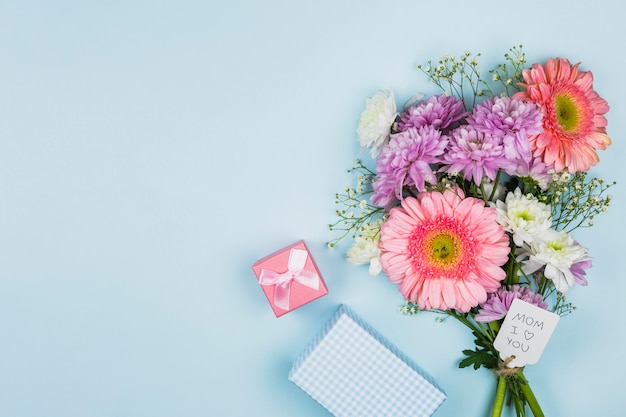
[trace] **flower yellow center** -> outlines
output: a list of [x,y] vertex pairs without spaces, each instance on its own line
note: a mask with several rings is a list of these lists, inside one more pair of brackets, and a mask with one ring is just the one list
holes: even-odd
[[520,212],[517,215],[517,217],[525,221],[530,221],[534,220],[534,216],[529,213],[529,212],[525,210]]
[[559,124],[565,132],[571,132],[577,129],[581,120],[581,113],[579,107],[575,101],[569,95],[561,94],[555,97],[556,116]]
[[457,263],[459,255],[458,243],[456,238],[453,234],[445,233],[436,233],[430,236],[428,246],[430,250],[429,259],[432,263],[444,268],[453,266]]
[[[455,280],[459,278],[468,276],[475,266],[475,246],[470,232],[466,230],[466,226],[452,217],[441,216],[421,223],[414,228],[408,239],[407,254],[411,262],[411,270],[422,279],[450,279]],[[482,200],[478,204],[483,205]]]
[[552,242],[548,242],[547,246],[551,249],[558,252],[564,249],[564,245],[560,242],[556,241],[550,241]]

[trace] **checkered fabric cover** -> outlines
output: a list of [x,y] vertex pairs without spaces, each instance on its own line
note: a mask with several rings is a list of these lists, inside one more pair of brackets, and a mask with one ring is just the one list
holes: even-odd
[[445,394],[436,384],[433,379],[345,306],[343,304],[318,335],[294,363],[288,378],[323,406],[336,417],[415,417],[431,416],[446,398]]

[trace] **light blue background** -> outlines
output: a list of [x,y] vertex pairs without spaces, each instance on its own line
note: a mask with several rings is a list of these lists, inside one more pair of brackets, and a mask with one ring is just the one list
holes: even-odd
[[[608,131],[614,142],[591,173],[617,182],[613,208],[576,236],[595,256],[588,287],[572,290],[570,298],[580,309],[561,321],[540,363],[526,370],[547,416],[623,416],[626,335],[624,331],[624,244],[626,97],[623,8],[618,0],[497,2],[355,1],[106,1],[23,1],[0,2],[0,417],[226,416],[325,417],[328,413],[286,379],[292,362],[340,304],[345,303],[434,376],[449,396],[436,417],[485,416],[495,384],[490,372],[456,369],[462,350],[473,346],[470,333],[455,322],[436,323],[434,315],[403,317],[395,309],[403,302],[397,289],[383,277],[371,278],[365,268],[349,266],[344,259],[346,245],[331,251],[324,243],[334,236],[326,227],[334,218],[334,194],[352,181],[345,171],[359,154],[355,128],[366,97],[383,88],[394,90],[400,103],[419,91],[436,92],[415,65],[467,50],[482,53],[482,68],[489,69],[512,45],[523,43],[530,63],[561,55],[595,72],[595,88],[610,104]],[[326,296],[278,319],[273,314],[250,268],[256,260],[301,238],[307,242],[331,292]]]

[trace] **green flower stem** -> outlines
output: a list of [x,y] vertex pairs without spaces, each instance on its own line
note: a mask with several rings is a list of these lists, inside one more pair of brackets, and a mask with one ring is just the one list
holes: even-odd
[[471,330],[475,332],[475,334],[479,335],[486,341],[492,343],[494,339],[492,335],[487,331],[485,329],[480,323],[473,322],[463,315],[458,313],[454,310],[446,310],[444,312],[453,317],[463,324]]
[[[532,412],[534,417],[545,417],[545,416],[530,386],[522,371],[520,371],[512,378],[518,378],[520,382],[514,385],[518,385],[524,398],[518,398],[518,395],[513,395],[518,416],[525,416],[524,405],[526,403]],[[487,342],[492,344],[499,329],[499,323],[495,322],[489,322],[487,328],[483,327],[480,323],[474,322],[464,315],[459,313],[454,310],[446,310],[444,312],[458,320],[473,331],[475,335]],[[502,413],[508,386],[507,381],[508,376],[498,376],[496,392],[494,403],[492,410],[491,417],[500,417]]]
[[527,402],[530,409],[535,417],[545,417],[543,412],[536,397],[523,373],[521,371],[516,375],[521,381],[520,388]]
[[516,245],[511,245],[511,251],[509,255],[510,260],[508,264],[508,268],[506,278],[506,283],[509,285],[517,284],[519,281],[518,271],[520,266],[516,260]]
[[[497,192],[499,183],[500,183],[500,179],[502,171],[501,169],[498,169],[495,180],[494,181],[492,191],[489,197],[489,201],[493,201]],[[482,183],[481,186],[482,188]]]
[[491,417],[500,417],[502,413],[506,392],[507,386],[506,377],[502,376],[499,376],[497,382],[497,386],[495,398],[494,403],[492,410]]
[[500,329],[500,322],[496,321],[492,321],[487,323],[489,332],[490,332],[490,336],[494,341]]

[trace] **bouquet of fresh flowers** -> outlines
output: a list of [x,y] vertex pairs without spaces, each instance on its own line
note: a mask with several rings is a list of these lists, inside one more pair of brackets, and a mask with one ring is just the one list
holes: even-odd
[[329,229],[343,232],[328,244],[332,247],[348,234],[355,240],[346,257],[351,264],[368,264],[371,276],[383,272],[399,289],[407,303],[400,308],[409,315],[428,310],[456,318],[474,333],[476,348],[464,350],[460,367],[486,368],[494,371],[497,381],[492,416],[500,416],[505,403],[515,408],[517,416],[525,416],[529,408],[536,417],[544,415],[521,366],[511,366],[512,357],[502,358],[493,343],[514,300],[519,299],[563,317],[575,308],[564,296],[572,286],[587,284],[586,273],[592,264],[588,249],[575,240],[571,232],[580,227],[592,227],[594,217],[608,208],[612,197],[605,192],[614,184],[588,177],[588,171],[599,162],[598,152],[612,143],[606,132],[608,105],[593,88],[593,75],[560,57],[527,67],[522,46],[511,48],[503,63],[491,70],[489,80],[482,78],[477,58],[468,53],[417,66],[443,93],[426,97],[419,93],[398,111],[392,91],[380,91],[366,101],[357,130],[361,146],[372,154],[369,163],[359,159],[349,172],[356,174],[357,184],[336,195],[338,220]]

